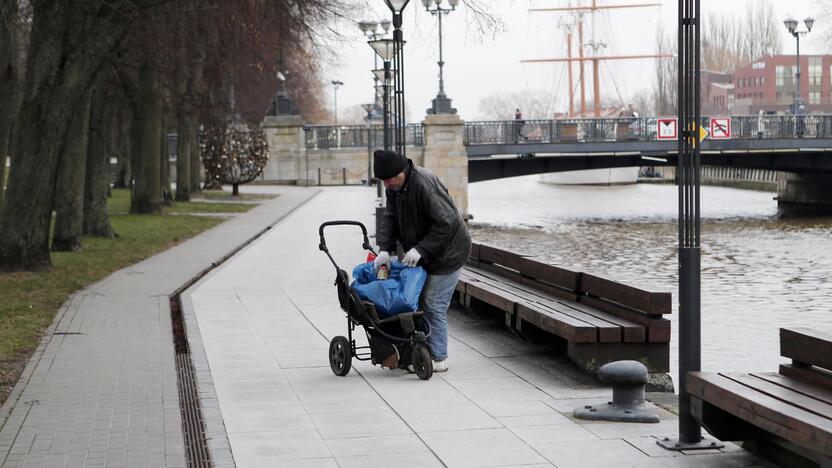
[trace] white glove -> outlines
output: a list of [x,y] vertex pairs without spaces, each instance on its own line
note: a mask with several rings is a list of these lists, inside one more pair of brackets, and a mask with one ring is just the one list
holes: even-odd
[[377,274],[379,268],[383,265],[387,265],[386,266],[389,273],[391,266],[391,259],[388,251],[380,251],[374,260],[374,270]]
[[410,267],[415,267],[418,263],[421,258],[421,255],[415,247],[409,250],[405,255],[402,261],[403,264]]

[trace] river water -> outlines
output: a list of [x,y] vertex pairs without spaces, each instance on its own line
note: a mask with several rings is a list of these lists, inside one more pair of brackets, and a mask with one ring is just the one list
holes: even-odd
[[[705,186],[701,190],[702,234],[702,369],[714,371],[775,371],[780,362],[778,329],[784,326],[806,326],[832,333],[832,296],[829,285],[832,272],[832,218],[786,219],[777,216],[775,193]],[[677,186],[666,184],[639,184],[609,187],[552,185],[539,182],[538,175],[476,183],[469,185],[469,210],[473,216],[472,235],[475,241],[488,243],[512,251],[532,254],[564,268],[590,272],[630,284],[653,286],[673,293],[671,375],[676,379],[678,359]]]

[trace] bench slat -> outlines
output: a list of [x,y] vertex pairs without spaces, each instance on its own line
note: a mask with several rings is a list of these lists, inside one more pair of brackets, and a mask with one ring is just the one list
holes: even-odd
[[532,324],[541,329],[559,336],[569,341],[577,343],[593,343],[597,341],[597,332],[595,327],[572,317],[552,310],[544,310],[532,307],[532,304],[526,303],[517,304],[517,318],[524,321]]
[[783,386],[778,385],[759,378],[753,375],[738,373],[719,373],[723,376],[740,384],[765,394],[771,397],[831,421],[832,423],[832,405],[823,402],[807,396]]
[[579,290],[593,296],[606,299],[651,315],[662,315],[671,313],[671,294],[666,292],[655,292],[642,289],[620,283],[598,276],[582,272]]
[[531,308],[538,310],[555,311],[561,314],[572,317],[596,328],[598,342],[622,342],[622,330],[620,326],[609,322],[594,316],[569,307],[559,302],[547,301],[536,301],[526,305],[531,305]]
[[465,268],[472,272],[476,272],[494,279],[500,281],[508,279],[517,283],[534,288],[561,298],[572,300],[576,300],[577,296],[574,292],[569,291],[560,287],[540,282],[534,279],[523,276],[519,273],[497,265],[479,262],[471,262]]
[[832,335],[808,328],[780,328],[780,355],[801,363],[814,365],[828,370],[832,370]]
[[670,341],[671,335],[670,321],[663,318],[652,318],[639,312],[630,310],[618,305],[614,304],[589,296],[579,296],[578,303],[584,303],[590,306],[626,319],[647,327],[647,341],[653,343],[665,343]]
[[510,297],[506,297],[504,291],[497,289],[485,282],[474,280],[466,284],[466,294],[487,303],[508,313],[513,314],[515,309],[514,307],[515,301]]
[[832,390],[818,387],[777,373],[772,372],[770,373],[753,373],[754,376],[767,381],[787,388],[830,405],[832,405]]
[[687,381],[687,390],[693,395],[770,433],[787,440],[799,446],[822,454],[828,457],[832,456],[832,421],[821,417],[751,389],[720,375],[690,372]]
[[[577,307],[570,307],[567,302],[533,289],[531,290],[509,280],[488,276],[486,272],[477,277],[490,284],[493,288],[504,291],[510,296],[514,298],[518,305],[522,303],[529,309],[536,310],[543,308],[549,311],[554,310],[561,314],[567,315],[595,327],[598,335],[597,342],[621,342],[623,337],[622,322],[628,326],[640,327],[639,325],[631,322],[622,321],[611,315],[598,311],[594,313],[589,313],[584,310],[580,310],[578,304],[574,303]],[[478,270],[470,269],[472,273],[477,274]],[[641,327],[641,335],[644,336],[644,327]]]
[[479,255],[478,257],[480,261],[502,265],[513,270],[520,270],[521,261],[525,257],[516,253],[506,251],[487,245],[481,244],[479,250]]
[[622,331],[622,337],[624,342],[645,342],[647,330],[645,326],[629,320],[615,316],[615,315],[598,310],[576,302],[572,302],[558,301],[563,305],[597,317],[621,327]]
[[779,373],[790,378],[803,382],[809,385],[817,386],[823,388],[832,388],[832,373],[830,372],[815,368],[799,367],[787,364],[781,364],[779,367]]

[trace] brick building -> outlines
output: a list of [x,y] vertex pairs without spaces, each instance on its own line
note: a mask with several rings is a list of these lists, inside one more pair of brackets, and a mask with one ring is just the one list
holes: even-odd
[[[778,55],[765,58],[737,69],[733,76],[733,106],[725,104],[732,114],[754,114],[761,110],[768,113],[788,113],[794,98],[795,87],[796,59],[795,55]],[[801,96],[806,108],[806,113],[832,113],[832,55],[802,55],[800,59],[801,81]],[[726,95],[725,102],[730,102],[731,98]]]

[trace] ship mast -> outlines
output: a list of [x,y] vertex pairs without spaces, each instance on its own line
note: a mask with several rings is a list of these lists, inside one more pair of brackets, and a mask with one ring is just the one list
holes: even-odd
[[[579,78],[581,90],[581,105],[580,112],[583,117],[586,113],[585,79],[584,70],[584,61],[592,61],[593,71],[593,96],[594,106],[593,113],[595,118],[599,118],[601,113],[600,90],[599,62],[603,60],[625,60],[655,58],[669,58],[673,55],[665,54],[657,54],[614,56],[600,56],[597,51],[607,45],[595,41],[594,34],[594,26],[592,32],[592,43],[583,43],[583,27],[584,15],[587,11],[593,15],[600,10],[625,9],[653,7],[660,7],[660,3],[627,4],[613,5],[598,5],[596,0],[592,0],[591,5],[581,6],[572,6],[556,8],[540,8],[530,9],[531,12],[571,12],[576,13],[577,19],[578,41],[578,59],[572,57],[572,36],[571,27],[567,29],[567,58],[539,59],[522,60],[521,63],[564,62],[568,63],[570,82],[569,97],[570,101],[569,116],[574,116],[572,75],[572,62],[577,61],[579,65]],[[591,57],[587,59],[584,55],[584,46],[590,47],[592,51]]]

